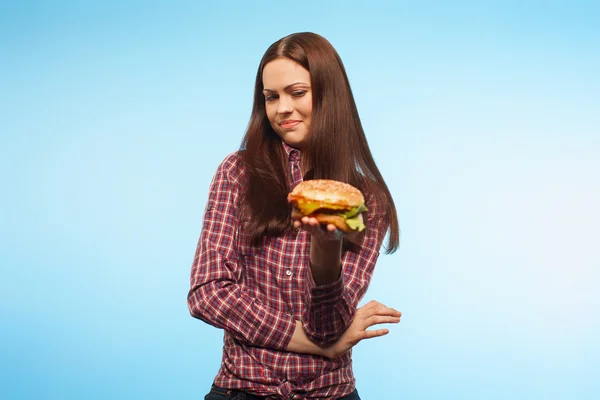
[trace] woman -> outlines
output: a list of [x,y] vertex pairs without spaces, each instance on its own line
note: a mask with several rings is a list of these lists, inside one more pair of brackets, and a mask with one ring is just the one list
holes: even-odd
[[[336,51],[326,39],[314,33],[296,33],[283,38],[271,45],[261,60],[256,78],[253,108],[249,125],[240,150],[228,156],[219,166],[211,184],[201,233],[192,268],[188,305],[191,315],[225,331],[222,364],[207,400],[235,398],[240,392],[248,398],[288,399],[292,398],[359,399],[352,370],[350,349],[362,339],[388,334],[388,329],[366,330],[375,324],[399,322],[401,313],[374,301],[357,310],[357,306],[367,289],[385,235],[389,230],[388,253],[397,250],[399,238],[396,210],[390,193],[370,153],[343,65]],[[308,178],[338,180],[352,184],[364,193],[369,210],[364,234],[344,235],[332,225],[322,226],[313,218],[304,217],[292,221],[287,195],[295,185]]]

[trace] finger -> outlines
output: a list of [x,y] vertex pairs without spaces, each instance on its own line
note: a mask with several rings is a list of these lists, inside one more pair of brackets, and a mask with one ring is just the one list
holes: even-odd
[[331,225],[328,225],[326,229],[327,229],[326,233],[328,238],[336,240],[340,240],[343,236],[343,232],[339,230],[333,225],[329,224]]
[[308,232],[321,238],[329,240],[340,240],[343,236],[343,232],[337,229],[336,225],[330,224],[322,224],[315,218],[310,218],[307,220],[302,220],[303,224],[302,228]]
[[379,304],[375,306],[375,313],[381,315],[390,315],[399,316],[403,315],[399,311],[392,308],[386,306],[380,303]]
[[318,222],[315,218],[305,216],[300,219],[295,221],[294,222],[294,226],[302,229],[312,234],[318,234],[321,229]]
[[385,306],[385,305],[374,300],[371,300],[366,304],[358,309],[357,310],[357,314],[360,310],[361,313],[367,313],[373,315],[381,315],[398,316],[398,317],[402,316],[402,313],[395,309],[390,307]]
[[402,314],[401,312],[391,307],[384,306],[383,309],[385,314],[401,316]]
[[310,217],[308,223],[309,224],[314,227],[319,227],[320,223],[319,222],[316,218]]
[[366,303],[364,307],[373,307],[373,308],[378,306],[378,305],[382,303],[380,303],[375,300],[373,300],[369,301],[367,304]]
[[380,324],[389,323],[399,323],[400,321],[400,317],[390,316],[381,316],[377,315],[368,318],[365,320],[366,326],[365,328]]
[[320,234],[324,231],[326,231],[326,230],[320,223],[316,218],[306,216],[301,219],[302,227],[305,230],[314,235],[315,234]]
[[376,329],[374,330],[368,330],[364,332],[363,339],[368,339],[383,336],[388,334],[390,330],[386,329]]
[[365,314],[367,315],[371,315],[375,314],[375,309],[379,303],[374,300],[369,301],[369,302],[362,306],[357,309],[355,315],[361,315]]
[[391,316],[400,317],[402,316],[402,313],[392,308],[387,308],[384,310],[382,310],[383,312],[376,313],[379,315],[387,315]]

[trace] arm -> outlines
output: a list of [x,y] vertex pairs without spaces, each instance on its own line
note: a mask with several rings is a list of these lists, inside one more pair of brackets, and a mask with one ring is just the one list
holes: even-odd
[[224,329],[236,339],[257,346],[275,349],[285,349],[290,341],[296,328],[296,322],[291,315],[274,310],[248,295],[239,284],[243,271],[235,249],[237,230],[237,213],[236,206],[239,193],[238,186],[231,182],[229,173],[236,168],[232,157],[223,162],[214,177],[209,190],[209,197],[204,217],[202,231],[197,247],[191,273],[191,286],[187,300],[189,309],[192,316],[218,328]]
[[311,341],[307,336],[301,321],[296,321],[296,325],[291,339],[286,349],[291,352],[306,354],[310,354],[331,357],[329,358],[334,358],[333,355],[337,355],[337,351],[335,354],[331,348],[331,350],[325,347],[320,346]]
[[367,215],[367,229],[360,245],[355,249],[349,249],[342,254],[341,245],[335,242],[339,239],[339,232],[334,232],[328,227],[327,235],[311,234],[311,268],[307,274],[306,310],[303,314],[303,325],[307,335],[313,342],[322,345],[335,341],[346,331],[352,321],[358,304],[364,295],[369,285],[386,229],[384,225],[380,207],[375,202],[371,202],[369,206],[370,211]]
[[357,310],[350,325],[338,340],[329,345],[323,346],[317,345],[310,340],[306,334],[301,322],[297,321],[293,336],[286,350],[293,352],[312,354],[334,359],[344,354],[362,340],[386,335],[390,332],[387,328],[368,330],[371,326],[387,323],[399,323],[402,313],[376,301],[372,300]]

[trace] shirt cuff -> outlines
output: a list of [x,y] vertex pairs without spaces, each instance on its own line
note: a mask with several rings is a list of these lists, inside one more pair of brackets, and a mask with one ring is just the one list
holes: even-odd
[[338,279],[332,283],[323,285],[317,285],[312,274],[310,268],[307,272],[307,279],[309,298],[309,304],[321,304],[336,303],[342,298],[344,291],[344,275],[342,270]]

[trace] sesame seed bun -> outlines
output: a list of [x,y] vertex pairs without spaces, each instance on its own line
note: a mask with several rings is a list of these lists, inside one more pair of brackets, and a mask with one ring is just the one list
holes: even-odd
[[293,204],[299,200],[304,200],[323,203],[325,205],[334,205],[350,209],[364,204],[364,197],[360,190],[348,184],[342,182],[331,180],[310,180],[299,183],[288,196],[288,201]]

